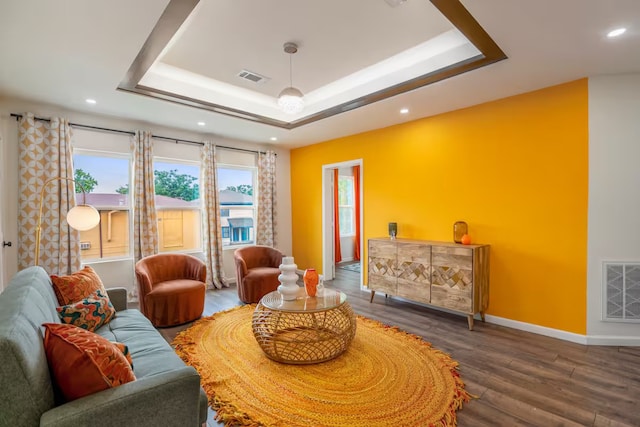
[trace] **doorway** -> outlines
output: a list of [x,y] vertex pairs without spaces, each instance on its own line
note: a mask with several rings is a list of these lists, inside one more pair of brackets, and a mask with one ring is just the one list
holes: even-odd
[[[341,266],[339,274],[349,272],[346,274],[357,275],[358,286],[363,287],[363,263],[362,259],[363,237],[362,229],[363,219],[363,171],[362,158],[345,162],[323,165],[322,196],[323,271],[325,280],[333,280],[336,276],[336,268]],[[341,211],[338,190],[341,182],[343,192],[352,190],[353,199],[342,197],[343,206]],[[350,209],[353,209],[353,221],[348,220]],[[342,213],[344,223],[340,231],[340,219]]]

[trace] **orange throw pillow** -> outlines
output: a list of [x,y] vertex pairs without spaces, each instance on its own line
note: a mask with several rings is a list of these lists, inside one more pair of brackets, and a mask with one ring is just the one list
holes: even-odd
[[66,401],[71,401],[96,392],[121,385],[136,379],[130,363],[117,345],[94,333],[70,324],[45,323],[45,330],[44,345],[51,373]]
[[97,290],[101,291],[103,295],[108,295],[101,280],[94,270],[89,266],[85,266],[83,269],[70,275],[63,276],[51,275],[53,288],[59,303],[62,306],[77,302],[89,297]]

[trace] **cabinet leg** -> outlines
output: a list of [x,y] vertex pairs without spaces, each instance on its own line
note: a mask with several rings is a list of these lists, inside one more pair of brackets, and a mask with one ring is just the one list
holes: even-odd
[[485,322],[485,314],[483,310],[482,312],[480,312],[481,317],[481,321],[484,322]]
[[468,320],[468,326],[470,331],[474,330],[473,329],[474,323],[474,317],[473,315],[469,315],[467,316]]
[[370,303],[372,303],[373,300],[375,295],[375,291],[371,291]]

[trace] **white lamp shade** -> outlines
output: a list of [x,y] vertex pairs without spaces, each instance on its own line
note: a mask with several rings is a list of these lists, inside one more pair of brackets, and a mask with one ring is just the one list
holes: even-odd
[[68,212],[66,218],[70,227],[80,231],[85,231],[94,228],[100,221],[100,214],[93,206],[87,205],[77,205]]
[[302,111],[304,107],[304,102],[303,95],[300,90],[293,87],[286,87],[280,94],[278,98],[278,104],[285,113],[290,114],[296,114]]

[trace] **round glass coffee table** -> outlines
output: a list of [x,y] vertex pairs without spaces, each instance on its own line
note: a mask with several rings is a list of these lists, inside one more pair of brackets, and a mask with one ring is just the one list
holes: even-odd
[[253,333],[259,345],[269,358],[278,362],[293,364],[310,364],[323,362],[334,358],[343,353],[354,338],[356,330],[356,321],[354,313],[344,293],[326,288],[313,297],[307,297],[303,287],[301,287],[295,300],[284,301],[279,292],[275,291],[264,296],[256,306],[252,320]]

